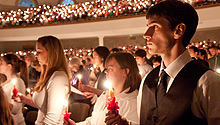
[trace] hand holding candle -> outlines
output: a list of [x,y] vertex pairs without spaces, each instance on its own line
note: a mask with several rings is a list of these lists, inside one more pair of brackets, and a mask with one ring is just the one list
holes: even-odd
[[13,97],[16,97],[18,93],[18,91],[15,86],[16,84],[16,79],[12,79],[12,82],[14,87],[12,91],[13,95]]
[[108,104],[107,108],[108,110],[113,112],[113,113],[117,114],[118,112],[119,107],[118,106],[118,102],[116,102],[116,98],[114,96],[113,90],[111,84],[111,82],[110,81],[106,81],[105,84],[109,89],[109,95],[110,97],[108,99],[107,105]]
[[33,91],[32,93],[30,88],[28,88],[25,90],[29,93],[26,94],[29,94],[32,98],[33,94]]
[[67,99],[65,102],[64,100],[65,112],[63,113],[64,117],[64,118],[67,122],[69,119],[69,117],[71,113],[72,112],[68,113],[68,104]]
[[82,77],[83,76],[79,74],[77,77],[78,77],[79,81],[78,86],[82,85],[81,79]]

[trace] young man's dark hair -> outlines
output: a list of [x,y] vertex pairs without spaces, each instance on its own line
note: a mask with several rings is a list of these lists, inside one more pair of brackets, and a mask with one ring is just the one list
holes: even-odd
[[193,46],[189,47],[190,50],[191,48],[194,52],[195,54],[197,52],[198,53],[197,56],[199,53],[199,49],[197,47]]
[[110,52],[112,53],[116,53],[120,51],[120,49],[116,48],[112,48]]
[[161,2],[161,3],[151,7],[146,16],[147,19],[152,17],[153,16],[157,16],[166,18],[169,21],[170,27],[173,31],[174,30],[178,24],[183,23],[186,25],[186,28],[183,39],[183,44],[185,48],[189,43],[196,30],[198,23],[198,16],[195,10],[192,6],[187,3],[183,3],[179,1],[174,2],[172,1],[167,1],[165,2]]
[[138,56],[144,58],[142,57],[146,57],[146,51],[142,49],[137,49],[139,50],[135,51],[135,56]]

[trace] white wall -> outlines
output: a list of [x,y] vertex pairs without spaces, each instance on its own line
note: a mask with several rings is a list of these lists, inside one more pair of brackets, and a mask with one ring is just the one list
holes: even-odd
[[0,0],[0,4],[4,5],[8,5],[13,6],[15,5],[15,1],[17,0]]

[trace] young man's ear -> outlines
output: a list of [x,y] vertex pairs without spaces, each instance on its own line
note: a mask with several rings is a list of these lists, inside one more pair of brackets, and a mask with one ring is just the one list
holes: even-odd
[[185,33],[186,27],[184,23],[181,23],[177,25],[174,32],[174,39],[178,39],[182,37],[183,37],[184,33]]

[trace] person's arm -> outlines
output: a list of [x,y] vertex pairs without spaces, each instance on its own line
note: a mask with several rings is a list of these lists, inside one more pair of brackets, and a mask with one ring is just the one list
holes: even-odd
[[208,124],[220,124],[220,97],[219,99],[220,91],[220,77],[214,72],[210,70],[209,70],[199,79],[197,87],[195,90],[193,94],[192,111],[195,116],[199,118],[207,120]]
[[69,87],[69,83],[67,77],[63,75],[58,73],[58,74],[53,75],[50,81],[48,81],[48,85],[46,86],[47,96],[46,100],[47,104],[45,108],[47,109],[46,116],[45,114],[44,124],[58,124],[63,120],[62,117],[64,110],[64,102],[68,99]]
[[20,93],[19,92],[16,98],[12,97],[15,99],[13,100],[19,103],[23,103],[33,107],[37,108],[37,107],[34,103],[32,99],[32,97],[28,97]]
[[95,88],[88,85],[83,85],[83,84],[79,86],[79,90],[82,91],[86,91],[91,92],[99,96],[102,94],[103,90],[100,90]]

